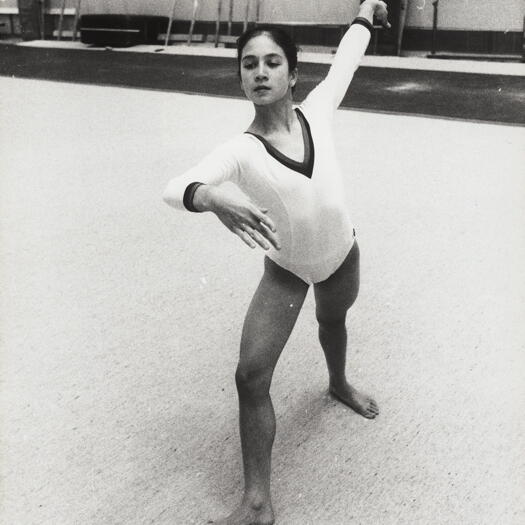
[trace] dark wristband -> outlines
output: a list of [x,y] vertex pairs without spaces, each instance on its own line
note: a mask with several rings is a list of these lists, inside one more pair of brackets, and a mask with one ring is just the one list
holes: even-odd
[[197,212],[201,212],[195,208],[193,204],[193,200],[196,190],[205,183],[198,182],[194,182],[189,184],[186,189],[184,193],[183,200],[183,204],[188,211],[199,213]]
[[356,18],[355,18],[351,25],[358,24],[356,25],[361,25],[367,28],[372,34],[374,30],[374,28],[372,24],[369,20],[363,17],[358,17]]

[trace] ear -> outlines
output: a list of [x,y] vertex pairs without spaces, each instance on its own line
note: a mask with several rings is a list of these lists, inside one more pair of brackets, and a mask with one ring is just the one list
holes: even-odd
[[290,87],[295,87],[296,84],[298,80],[298,76],[299,76],[297,67],[290,72]]

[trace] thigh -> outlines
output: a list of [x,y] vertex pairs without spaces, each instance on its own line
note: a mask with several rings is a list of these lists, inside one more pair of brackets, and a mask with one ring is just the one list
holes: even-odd
[[360,278],[359,271],[360,252],[356,239],[346,258],[339,268],[327,280],[314,284],[314,289],[316,304],[316,312],[318,319],[331,320],[339,320],[345,317],[347,311],[355,301],[358,295]]
[[252,369],[274,368],[280,354],[290,335],[302,306],[309,287],[305,282],[290,272],[282,268],[266,257],[264,274],[250,304],[244,323],[241,341],[240,366],[247,366]]

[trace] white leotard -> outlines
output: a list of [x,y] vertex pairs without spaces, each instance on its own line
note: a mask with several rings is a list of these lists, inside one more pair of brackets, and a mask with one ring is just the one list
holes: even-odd
[[345,200],[342,176],[335,151],[332,128],[333,116],[344,96],[369,42],[371,31],[362,25],[353,24],[343,38],[327,77],[313,90],[297,109],[305,140],[305,153],[312,147],[310,165],[294,162],[281,155],[254,135],[242,133],[217,148],[197,165],[182,175],[170,181],[164,195],[165,200],[175,208],[186,209],[183,200],[186,189],[191,183],[219,184],[226,181],[235,182],[258,206],[268,208],[268,215],[274,221],[282,250],[269,249],[267,256],[308,283],[316,283],[325,280],[342,264],[354,241],[353,228]]

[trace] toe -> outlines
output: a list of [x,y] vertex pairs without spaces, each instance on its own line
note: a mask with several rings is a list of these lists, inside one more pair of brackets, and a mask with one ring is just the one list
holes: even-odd
[[371,406],[370,405],[366,413],[368,413],[370,418],[375,418],[378,414],[378,412],[377,407]]

